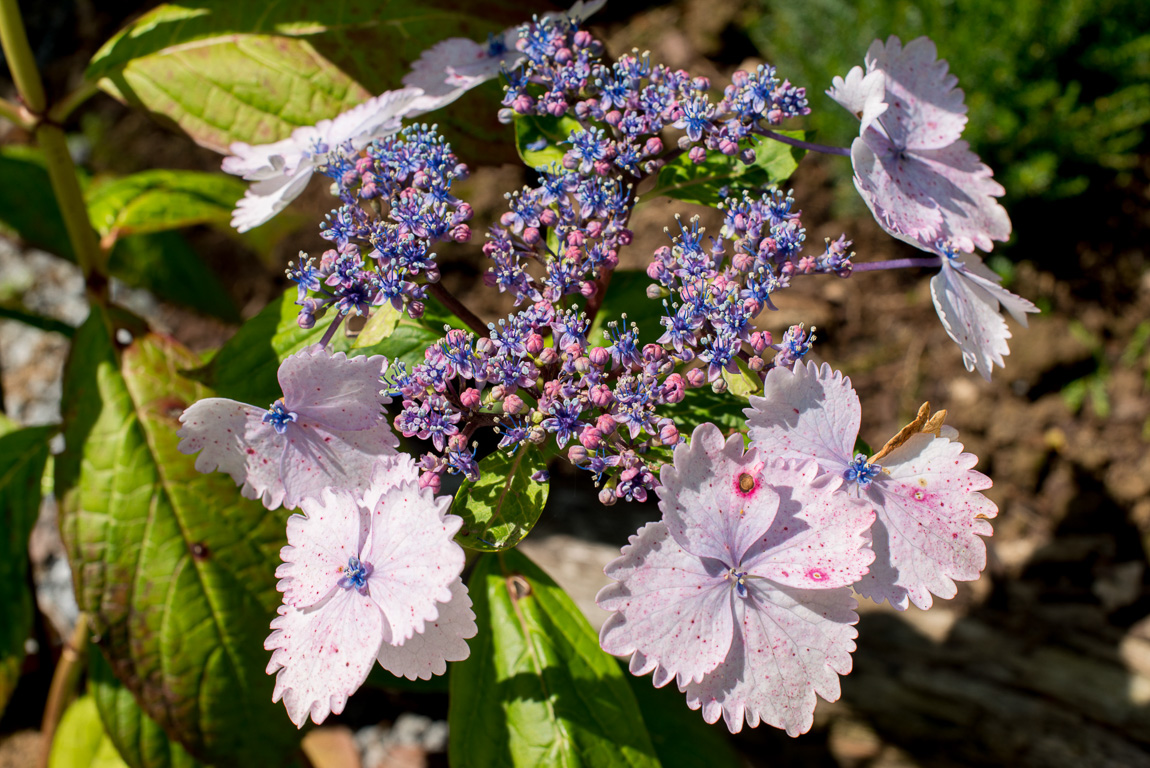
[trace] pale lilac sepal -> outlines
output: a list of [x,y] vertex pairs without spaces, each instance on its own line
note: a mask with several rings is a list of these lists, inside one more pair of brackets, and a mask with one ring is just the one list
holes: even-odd
[[450,586],[451,598],[447,603],[439,603],[437,618],[424,624],[423,632],[415,634],[401,645],[382,644],[376,657],[382,667],[398,677],[405,677],[410,680],[421,679],[426,680],[446,672],[447,662],[465,660],[469,655],[469,647],[466,641],[477,634],[477,626],[471,600],[461,579],[457,578]]
[[[916,435],[881,460],[882,471],[863,489],[852,483],[844,485],[844,492],[872,503],[878,515],[871,535],[875,558],[868,574],[855,586],[859,593],[878,602],[885,600],[903,610],[911,602],[924,609],[932,604],[931,593],[945,599],[955,595],[955,581],[975,580],[985,565],[985,545],[980,537],[993,535],[988,519],[996,516],[997,507],[980,492],[990,486],[990,479],[973,469],[978,460],[956,441],[957,431],[944,426],[937,437],[932,432]],[[809,363],[791,370],[773,369],[765,378],[763,395],[747,413],[752,444],[765,459],[813,457],[830,477],[840,478],[852,454],[862,411],[848,379],[829,367]]]
[[[725,443],[713,425],[703,425],[695,430],[690,450],[676,450],[670,481],[658,487],[664,520],[643,527],[605,571],[615,582],[599,592],[597,604],[613,612],[601,630],[600,644],[608,653],[630,657],[630,670],[636,674],[653,673],[653,684],[661,687],[674,678],[693,708],[702,708],[709,723],[723,716],[732,732],[762,720],[796,734],[809,729],[816,693],[830,700],[838,696],[837,672],[849,670],[856,619],[847,586],[862,577],[874,556],[864,538],[875,517],[867,504],[837,491],[842,480],[820,473],[815,461],[762,464],[753,451],[744,455],[740,442]],[[727,488],[754,467],[756,485],[742,484]]]
[[221,166],[225,172],[253,181],[233,213],[232,226],[242,233],[268,221],[302,193],[318,164],[322,165],[325,152],[338,150],[348,143],[356,153],[372,140],[396,133],[402,126],[402,118],[418,115],[441,106],[442,102],[419,89],[410,87],[383,93],[333,118],[319,121],[316,125],[298,127],[287,139],[259,146],[236,141],[228,148],[233,154],[224,159]]
[[301,727],[309,714],[315,722],[322,722],[329,712],[340,713],[348,697],[363,683],[375,659],[403,675],[425,677],[445,671],[446,661],[467,657],[466,638],[475,635],[474,613],[460,578],[464,560],[462,549],[452,538],[463,521],[445,512],[450,497],[434,498],[429,490],[418,488],[418,471],[409,456],[388,461],[376,470],[362,496],[324,490],[321,498],[304,500],[304,515],[294,515],[288,520],[288,545],[282,549],[278,588],[285,597],[264,648],[274,651],[266,671],[277,675],[273,701],[283,698],[291,719]]
[[[200,453],[195,466],[200,472],[225,471],[239,484],[245,497],[261,500],[270,510],[282,505],[292,510],[304,497],[317,497],[323,488],[354,490],[361,488],[381,458],[395,455],[398,442],[381,410],[385,399],[374,380],[387,364],[383,357],[347,358],[342,353],[332,354],[319,345],[314,345],[284,360],[280,372],[286,410],[296,414],[296,420],[285,424],[282,434],[262,419],[268,410],[221,398],[209,398],[191,405],[181,416],[179,451],[187,454]],[[343,428],[332,428],[331,421]]]
[[962,255],[953,260],[943,257],[942,270],[931,279],[931,292],[934,305],[947,333],[960,346],[966,370],[976,370],[989,382],[994,366],[1004,367],[1003,357],[1009,354],[1008,340],[1012,336],[998,309],[1004,308],[1023,326],[1027,325],[1026,314],[1040,311],[1033,303],[999,286],[1000,278],[984,266],[980,259],[973,255]]
[[848,379],[825,363],[821,367],[809,361],[790,369],[777,367],[770,370],[764,380],[762,396],[750,396],[751,407],[745,410],[749,436],[764,458],[815,459],[827,471],[841,473],[853,459],[853,449],[861,423],[861,405]]

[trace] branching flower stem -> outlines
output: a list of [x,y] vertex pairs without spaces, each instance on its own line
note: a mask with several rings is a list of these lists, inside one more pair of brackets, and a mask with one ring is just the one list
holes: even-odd
[[[48,122],[39,122],[35,127],[34,136],[44,155],[50,179],[76,259],[89,286],[90,297],[97,302],[102,301],[102,276],[106,258],[88,216],[87,207],[77,178],[76,169],[66,145],[64,132],[59,126]],[[48,109],[44,88],[32,53],[16,0],[0,0],[0,41],[13,78],[25,107],[33,116],[43,116]]]
[[937,268],[941,265],[941,259],[935,255],[930,257],[914,257],[862,263],[853,263],[851,272],[862,272],[917,267]]

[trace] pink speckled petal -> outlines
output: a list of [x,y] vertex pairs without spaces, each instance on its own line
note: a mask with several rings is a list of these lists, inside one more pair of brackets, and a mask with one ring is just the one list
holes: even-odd
[[[431,96],[444,96],[461,87],[460,83],[453,81],[453,71],[459,68],[467,68],[488,63],[492,60],[487,55],[487,46],[467,38],[448,38],[423,51],[420,56],[412,65],[412,70],[402,79],[405,85],[418,87]],[[492,76],[497,75],[499,70],[499,60],[494,60],[495,71]]]
[[241,233],[248,231],[268,221],[285,208],[304,191],[314,171],[313,167],[309,161],[288,172],[253,183],[239,201],[232,215],[231,226]]
[[900,147],[912,149],[935,149],[948,146],[959,139],[967,121],[963,90],[957,88],[957,78],[948,72],[947,61],[937,59],[937,50],[930,38],[920,37],[903,47],[898,37],[891,36],[885,45],[877,40],[871,45],[866,57],[868,74],[880,70],[885,76],[885,101],[888,107],[880,120],[892,141]]
[[885,562],[856,587],[861,595],[880,601],[886,599],[896,607],[905,607],[907,598],[922,610],[932,606],[932,594],[948,599],[956,594],[955,581],[975,581],[986,566],[986,548],[982,537],[994,533],[989,520],[997,515],[996,505],[979,492],[991,486],[989,478],[973,469],[978,458],[963,451],[963,444],[931,434],[917,434],[886,457],[882,463],[884,471],[864,492],[875,505],[883,527],[875,529],[875,548],[882,548]]
[[1003,356],[1010,354],[1007,340],[1013,337],[999,311],[999,300],[986,288],[974,281],[944,258],[941,271],[931,279],[931,292],[934,305],[947,333],[960,347],[967,370],[977,370],[985,379],[990,380],[994,366],[1004,367]]
[[1000,285],[1002,278],[987,267],[976,254],[961,254],[956,257],[957,264],[951,263],[960,273],[987,292],[1025,328],[1028,324],[1027,314],[1041,311],[1032,302],[1007,290]]
[[382,417],[382,405],[391,400],[380,394],[382,387],[380,377],[387,366],[387,359],[381,356],[361,356],[349,358],[342,352],[332,353],[319,344],[314,344],[285,359],[278,369],[278,379],[284,394],[284,403],[286,408],[331,430],[346,431],[366,429],[377,426]]
[[452,596],[450,601],[438,604],[438,617],[424,625],[423,631],[415,634],[400,646],[383,643],[380,648],[377,657],[380,664],[391,673],[411,680],[420,679],[426,680],[445,673],[447,661],[464,661],[469,655],[469,648],[466,640],[476,635],[477,627],[470,597],[461,579],[457,578],[449,587]]
[[885,76],[883,72],[877,71],[864,75],[863,69],[856,66],[850,70],[845,78],[836,76],[832,82],[832,88],[825,91],[829,96],[861,120],[860,133],[864,132],[887,108],[884,98],[885,94]]
[[258,499],[269,509],[279,508],[284,498],[284,487],[279,475],[285,441],[271,426],[262,422],[265,410],[224,398],[208,398],[192,404],[180,417],[182,425],[177,434],[181,439],[177,449],[186,454],[200,453],[195,462],[196,470],[207,473],[218,470],[228,473],[239,486],[245,498]]
[[765,377],[762,397],[750,397],[751,408],[747,410],[749,433],[753,445],[764,459],[815,459],[823,469],[838,474],[853,460],[855,442],[861,421],[861,406],[848,378],[824,363],[821,368],[813,362],[797,365],[792,369],[772,368]]
[[875,130],[871,129],[852,143],[852,160],[857,188],[878,222],[891,234],[923,250],[933,251],[937,240],[950,240],[958,250],[970,251],[977,247],[987,251],[992,250],[994,240],[1004,241],[1010,237],[1011,224],[1004,208],[995,200],[1005,192],[992,177],[992,171],[961,141],[940,149],[899,151]]
[[862,578],[875,555],[866,545],[865,535],[875,520],[875,513],[871,504],[841,491],[842,477],[819,473],[819,467],[813,460],[770,463],[762,472],[763,480],[780,496],[778,511],[771,529],[744,555],[741,568],[748,573],[790,587],[805,589],[825,589],[849,586]]
[[303,419],[288,425],[284,436],[288,444],[283,456],[282,473],[285,492],[284,507],[295,508],[305,498],[318,498],[323,489],[328,488],[355,491],[364,489],[380,461],[396,454],[397,439],[384,418],[370,429],[343,432],[325,428],[314,422]]
[[810,729],[817,695],[834,702],[841,695],[838,675],[850,673],[852,665],[850,654],[855,648],[856,604],[848,588],[812,590],[782,588],[765,581],[749,581],[747,600],[736,601],[738,628],[727,659],[700,681],[679,687],[685,691],[689,708],[702,711],[703,719],[712,724],[722,717],[731,733],[738,733],[745,722],[754,728],[761,721],[783,729],[793,737]]
[[620,557],[608,564],[604,572],[618,583],[605,586],[595,598],[599,607],[614,612],[602,626],[599,645],[608,653],[621,657],[631,656],[630,671],[638,676],[654,671],[653,682],[659,688],[675,677],[680,684],[699,679],[719,664],[727,654],[733,634],[732,586],[720,564],[713,560],[703,561],[682,549],[661,521],[646,525],[630,538]]
[[359,556],[367,539],[370,523],[369,515],[352,494],[345,491],[335,492],[325,489],[320,496],[304,499],[300,507],[306,515],[294,514],[287,521],[287,545],[281,549],[282,563],[275,572],[280,580],[277,587],[284,595],[284,602],[295,607],[304,608],[317,604],[335,590],[351,558]]
[[[659,492],[663,521],[680,547],[697,557],[712,557],[730,565],[739,562],[745,553],[770,527],[778,505],[778,498],[774,491],[763,485],[760,475],[763,464],[753,451],[744,455],[742,436],[737,434],[725,440],[716,425],[706,423],[696,427],[688,444],[681,444],[674,450],[674,463],[663,465]],[[745,491],[739,485],[744,474],[751,479],[751,487]]]
[[357,690],[367,678],[382,640],[383,618],[373,601],[354,590],[339,589],[329,600],[311,609],[303,610],[284,605],[279,608],[279,616],[270,623],[273,630],[265,642],[265,649],[274,651],[266,670],[268,674],[276,674],[273,702],[282,698],[292,722],[302,729],[309,714],[315,723],[322,723],[329,713],[341,714],[349,696]]
[[329,120],[321,120],[316,126],[317,131],[332,150],[350,140],[355,150],[360,150],[372,140],[396,133],[402,126],[401,119],[422,109],[426,101],[426,95],[420,88],[405,88],[384,92]]
[[[385,642],[399,646],[425,628],[425,622],[434,622],[439,614],[438,604],[452,600],[451,584],[460,578],[465,559],[463,550],[453,539],[462,524],[462,518],[446,513],[452,499],[448,496],[434,497],[430,490],[419,488],[415,480],[389,486],[371,510],[371,532],[361,558],[374,567],[368,581],[369,594],[382,610],[386,619]],[[387,481],[387,472],[381,469],[372,478],[372,485]]]

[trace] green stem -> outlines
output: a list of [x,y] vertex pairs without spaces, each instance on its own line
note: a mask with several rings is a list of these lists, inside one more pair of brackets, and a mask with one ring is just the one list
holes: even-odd
[[80,674],[84,667],[90,631],[88,614],[81,611],[71,637],[63,649],[52,678],[41,726],[41,749],[37,765],[41,768],[48,767],[54,734],[57,726],[68,703],[74,697]]
[[28,40],[18,5],[16,0],[0,0],[0,41],[14,82],[26,107],[35,114],[43,114],[46,108],[46,99],[43,87]]
[[0,116],[8,120],[21,127],[26,129],[31,127],[25,114],[19,105],[5,99],[0,98]]
[[[77,262],[87,281],[91,298],[96,301],[102,301],[104,255],[88,217],[86,201],[80,188],[75,166],[68,151],[63,130],[56,125],[39,121],[33,133],[43,153],[51,182]],[[46,97],[30,46],[16,0],[0,0],[0,42],[13,78],[25,107],[38,118],[45,114],[47,107]],[[74,104],[66,99],[61,109],[68,110]]]
[[51,182],[77,261],[89,285],[94,284],[92,278],[103,274],[105,256],[89,218],[85,199],[79,185],[75,166],[67,147],[64,133],[59,126],[42,122],[35,130],[36,140],[43,152]]
[[98,87],[95,82],[86,80],[80,86],[51,106],[48,112],[47,116],[50,121],[57,124],[62,124],[71,114],[74,110],[98,92]]

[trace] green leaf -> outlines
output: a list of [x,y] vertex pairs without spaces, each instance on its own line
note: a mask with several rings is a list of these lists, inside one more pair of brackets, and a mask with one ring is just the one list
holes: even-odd
[[729,387],[728,392],[736,397],[745,399],[759,391],[762,387],[762,380],[761,375],[750,370],[746,362],[739,357],[735,361],[738,368],[737,373],[732,373],[724,369],[722,373],[722,377]]
[[354,349],[366,348],[378,344],[392,335],[402,318],[404,314],[387,303],[375,310],[368,319],[363,328],[355,339],[352,345]]
[[151,170],[90,185],[86,195],[91,221],[101,237],[113,234],[118,237],[169,230],[200,224],[228,225],[233,208],[246,189],[246,183],[236,178],[216,173],[168,170]]
[[148,290],[160,298],[228,321],[239,321],[239,313],[225,288],[183,236],[176,232],[157,232],[152,234],[133,235],[116,241],[109,258],[108,268],[110,273],[132,286]]
[[[806,151],[780,142],[753,136],[751,141],[757,155],[753,164],[747,165],[737,158],[724,155],[716,151],[708,152],[706,160],[699,164],[693,163],[685,153],[660,168],[655,189],[643,195],[645,200],[662,195],[683,201],[713,207],[722,202],[726,196],[736,196],[743,190],[756,194],[773,185],[783,184],[791,175]],[[803,131],[777,131],[782,135],[801,139],[807,137]],[[729,189],[725,195],[720,192],[724,187]]]
[[745,429],[747,418],[742,411],[747,407],[747,402],[729,393],[717,394],[708,386],[695,389],[687,389],[684,394],[684,398],[680,403],[666,405],[660,410],[660,414],[674,419],[679,430],[685,436],[689,436],[696,426],[706,422],[714,423],[727,435]]
[[463,518],[464,524],[456,538],[463,546],[480,551],[498,551],[512,548],[520,542],[535,525],[548,497],[549,483],[533,481],[530,476],[547,468],[547,457],[543,450],[534,445],[524,444],[512,455],[499,450],[479,462],[480,478],[477,482],[464,481],[456,494],[450,511]]
[[178,742],[171,741],[157,723],[141,710],[131,692],[118,680],[98,647],[92,645],[89,649],[89,665],[88,694],[95,704],[106,735],[124,762],[131,768],[195,768],[202,765],[189,755]]
[[856,454],[860,453],[867,457],[875,455],[875,453],[867,442],[860,436],[856,437],[854,449]]
[[96,307],[75,337],[64,380],[66,452],[56,459],[56,490],[61,502],[61,528],[70,556],[78,602],[92,616],[93,630],[117,677],[131,690],[142,709],[199,760],[218,765],[281,765],[298,748],[298,734],[280,707],[270,702],[274,679],[264,673],[267,657],[262,646],[281,600],[275,588],[274,566],[285,540],[283,514],[270,513],[257,502],[244,499],[225,473],[200,474],[194,469],[194,458],[177,451],[178,416],[189,404],[211,393],[177,374],[197,358],[170,338],[142,334],[119,355],[111,340],[116,323]]
[[57,430],[53,425],[8,431],[0,437],[0,555],[0,715],[4,709],[18,682],[25,653],[24,646],[31,632],[32,614],[32,599],[29,588],[27,547],[30,534],[38,515],[41,496],[41,479],[49,456],[48,441]]
[[105,732],[92,696],[83,696],[74,701],[65,711],[59,723],[53,739],[48,768],[128,768]]
[[[128,25],[93,56],[86,75],[110,94],[174,121],[198,143],[222,152],[235,140],[259,145],[284,138],[296,127],[329,118],[386,89],[399,87],[403,76],[422,51],[446,37],[461,36],[479,40],[511,23],[529,20],[531,10],[509,0],[484,0],[468,3],[465,10],[448,0],[380,3],[370,0],[335,0],[323,3],[289,0],[269,4],[213,0],[201,0],[193,5],[161,5]],[[493,127],[497,101],[491,103],[490,118],[478,122]]]
[[[239,320],[238,312],[220,283],[191,247],[178,234],[142,235],[118,241],[113,249],[108,267],[109,273],[131,286],[147,289],[162,299],[228,320]],[[57,202],[52,191],[42,155],[35,148],[11,146],[0,148],[0,177],[5,181],[0,187],[0,225],[13,231],[25,242],[71,261],[74,256]],[[99,225],[114,213],[116,203],[110,193],[101,192],[106,188],[125,190],[117,180],[93,188],[82,178],[90,204],[94,196],[93,226],[104,235],[108,231]],[[156,215],[153,199],[144,209]],[[224,178],[228,185],[240,183]],[[212,174],[191,174],[212,177]],[[189,203],[186,196],[181,205]]]
[[602,343],[603,331],[611,320],[620,321],[620,328],[623,324],[622,315],[626,314],[627,328],[633,322],[638,325],[640,346],[653,342],[666,331],[659,320],[666,314],[661,300],[647,298],[646,288],[654,283],[643,270],[617,270],[612,275],[606,296],[588,334],[588,340],[596,344]]
[[[305,347],[320,341],[333,315],[329,313],[310,330],[301,329],[296,320],[299,308],[295,303],[297,293],[293,288],[244,324],[206,365],[188,372],[189,376],[210,386],[221,396],[248,403],[262,405],[282,396],[276,375],[281,361]],[[410,366],[423,361],[426,347],[442,338],[445,312],[434,300],[427,298],[425,316],[416,321],[404,314],[389,335],[374,344],[361,345],[337,330],[331,345],[333,351],[343,351],[351,355],[384,355],[391,361],[401,361]]]
[[42,154],[36,148],[12,145],[0,147],[0,205],[0,226],[17,234],[24,243],[74,261],[74,256],[61,213],[55,198]]
[[476,768],[515,766],[659,766],[633,695],[616,661],[599,649],[597,636],[570,597],[533,563],[515,550],[481,557],[468,584],[480,631],[470,642],[471,655],[465,662],[454,664],[450,672],[449,755],[452,765]]
[[629,674],[623,661],[617,662],[636,699],[660,763],[669,766],[706,766],[710,768],[740,768],[744,763],[732,746],[725,727],[721,724],[707,724],[698,712],[690,710],[685,704],[684,695],[674,684],[655,689],[649,675],[637,676]]
[[520,157],[527,166],[538,169],[548,167],[554,163],[560,163],[567,150],[566,144],[573,130],[581,130],[582,126],[576,119],[566,116],[559,117],[530,115],[516,115],[514,122],[516,147]]

